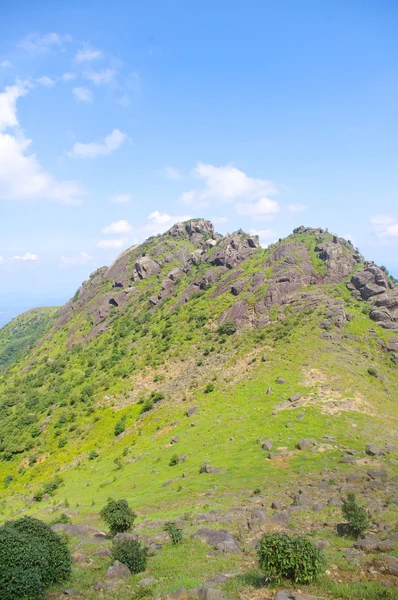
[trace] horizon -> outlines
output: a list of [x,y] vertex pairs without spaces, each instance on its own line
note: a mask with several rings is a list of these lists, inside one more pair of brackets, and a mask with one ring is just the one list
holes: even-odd
[[74,0],[63,7],[59,2],[35,12],[27,0],[16,5],[8,0],[0,28],[0,255],[0,326],[27,309],[40,305],[64,304],[95,268],[110,263],[127,247],[168,229],[175,222],[201,216],[212,221],[222,234],[241,228],[259,236],[263,247],[285,236],[302,222],[330,230],[353,242],[367,259],[384,266],[398,278],[398,230],[397,115],[398,82],[396,76],[398,7],[389,3],[337,2],[320,5],[315,0],[274,2],[205,2],[188,10],[180,0],[168,5],[156,0],[149,5],[97,2],[94,10]]

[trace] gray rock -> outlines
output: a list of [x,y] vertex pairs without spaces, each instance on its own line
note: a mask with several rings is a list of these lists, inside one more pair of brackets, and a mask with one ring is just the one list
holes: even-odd
[[127,566],[120,562],[116,560],[113,565],[108,568],[107,573],[107,579],[113,579],[117,580],[124,579],[128,578],[131,574],[130,570]]
[[295,393],[288,398],[289,402],[295,402],[301,399],[302,396],[301,395],[299,392],[297,392]]
[[146,577],[138,582],[138,585],[143,587],[152,585],[157,582],[156,578],[152,577]]
[[316,440],[303,438],[298,441],[297,446],[300,450],[308,449],[309,448],[315,446],[315,441]]
[[369,470],[368,469],[367,474],[370,478],[371,479],[377,481],[386,482],[387,480],[387,472],[384,470]]
[[224,553],[240,555],[242,552],[237,543],[232,533],[225,530],[221,530],[201,529],[191,536],[197,538],[209,545],[214,547],[219,553]]
[[268,451],[270,451],[272,449],[273,441],[271,440],[265,440],[261,445],[262,449]]
[[192,406],[187,409],[186,414],[187,417],[191,417],[198,409],[198,407],[196,406]]
[[278,377],[276,381],[276,383],[280,384],[284,384],[286,383],[286,379],[285,379],[282,377]]

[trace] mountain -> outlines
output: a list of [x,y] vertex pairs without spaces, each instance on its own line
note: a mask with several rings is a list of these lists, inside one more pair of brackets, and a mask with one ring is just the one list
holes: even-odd
[[[263,250],[257,237],[240,231],[221,237],[209,221],[198,219],[174,225],[170,230],[122,253],[111,266],[96,270],[67,304],[59,309],[30,311],[0,330],[0,360],[4,370],[0,377],[0,514],[4,519],[22,512],[49,519],[49,511],[69,510],[75,523],[100,524],[98,513],[109,496],[126,498],[139,515],[139,528],[145,533],[161,528],[162,519],[180,518],[189,532],[195,523],[225,523],[239,533],[248,553],[253,552],[252,540],[268,519],[287,519],[295,527],[329,539],[331,558],[337,565],[334,580],[351,581],[356,573],[331,533],[341,515],[336,498],[353,487],[371,509],[374,520],[386,534],[397,516],[398,342],[398,288],[385,270],[365,260],[350,242],[321,229],[298,227],[291,235]],[[204,582],[212,570],[240,565],[238,558],[205,558],[195,540],[191,549],[200,565],[193,575],[184,563],[176,568],[176,576],[155,588],[160,594]],[[162,578],[161,558],[155,558],[154,573]],[[365,598],[362,587],[357,595],[344,596],[339,587],[339,598]],[[321,524],[326,520],[332,525],[325,529]],[[87,587],[84,598],[92,598]]]

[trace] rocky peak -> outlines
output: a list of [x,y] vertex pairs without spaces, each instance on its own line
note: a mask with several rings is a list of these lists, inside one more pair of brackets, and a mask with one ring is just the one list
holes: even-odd
[[242,231],[238,231],[224,237],[207,259],[209,263],[215,266],[225,266],[230,269],[235,267],[247,258],[260,247],[258,236],[250,236]]
[[213,224],[209,221],[204,219],[193,219],[188,221],[176,223],[165,234],[174,237],[187,237],[196,245],[201,245],[205,240],[209,239],[218,240],[221,236],[215,232]]

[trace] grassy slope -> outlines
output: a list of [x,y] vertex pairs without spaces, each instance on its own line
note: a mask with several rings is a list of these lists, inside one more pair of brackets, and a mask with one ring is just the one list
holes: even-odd
[[5,371],[7,367],[29,352],[39,338],[41,338],[48,327],[56,309],[51,307],[44,307],[30,310],[15,318],[9,323],[0,329],[0,373]]
[[[397,414],[398,381],[397,368],[379,345],[392,336],[369,319],[362,302],[353,299],[343,284],[323,286],[324,296],[342,298],[353,318],[342,331],[333,327],[331,340],[320,339],[323,302],[314,310],[285,308],[286,318],[279,322],[273,308],[273,324],[260,330],[246,328],[229,337],[217,334],[216,318],[236,300],[230,293],[212,299],[213,287],[197,295],[171,314],[169,308],[189,282],[187,275],[178,285],[174,297],[148,312],[148,297],[156,291],[165,272],[173,266],[167,265],[160,277],[138,282],[141,297],[122,312],[113,311],[110,328],[87,344],[65,351],[69,328],[84,333],[88,328],[87,316],[79,312],[66,327],[54,332],[38,349],[13,368],[0,383],[0,393],[8,416],[0,423],[2,439],[17,446],[0,464],[1,518],[18,515],[20,511],[47,519],[50,507],[66,499],[72,509],[78,506],[79,514],[74,520],[101,525],[97,514],[109,496],[127,498],[141,518],[167,518],[238,505],[248,499],[255,487],[272,498],[299,484],[303,477],[310,477],[329,467],[349,471],[351,466],[338,464],[345,448],[363,450],[367,441],[394,442],[397,438]],[[189,576],[185,568],[159,591],[196,586],[211,572],[234,566],[234,559],[216,559],[210,568],[202,547],[187,541],[196,565],[196,573]],[[297,451],[296,444],[300,438],[311,437],[320,442],[325,434],[335,436],[335,446],[325,452]],[[257,439],[261,437],[274,439],[274,447],[288,448],[288,457],[268,461]],[[63,482],[50,499],[31,504],[30,498],[57,474]],[[269,252],[261,250],[241,267],[246,276],[266,267]],[[165,398],[151,411],[141,416],[141,400],[152,390],[165,392]],[[295,410],[276,410],[278,404],[299,390],[307,405]],[[327,410],[327,402],[346,398],[357,399],[357,403]],[[209,462],[222,473],[198,474],[203,461]],[[125,415],[126,432],[115,438],[114,426]],[[187,455],[187,460],[175,466],[168,465],[173,454]],[[199,410],[188,419],[184,412],[194,404]],[[204,388],[211,381],[215,390],[205,395]],[[372,365],[378,370],[377,379],[367,372]],[[159,578],[166,567],[152,566]],[[398,473],[396,464],[388,463],[390,474]],[[280,375],[286,379],[284,386],[274,383]],[[89,461],[89,453],[95,449],[99,457]],[[1,484],[8,475],[14,479],[5,486]],[[180,436],[176,445],[169,444],[174,435]],[[199,276],[207,266],[200,265],[196,271]],[[297,412],[304,412],[304,419],[296,420]],[[167,561],[166,554],[155,561]],[[46,428],[38,435],[40,424]]]

